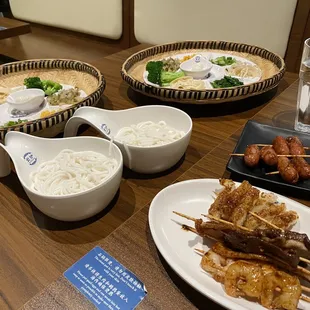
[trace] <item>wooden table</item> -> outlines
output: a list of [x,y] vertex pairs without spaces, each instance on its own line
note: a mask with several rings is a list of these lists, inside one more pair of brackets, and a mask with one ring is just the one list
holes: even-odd
[[[17,36],[31,32],[30,24],[13,19],[6,18],[4,17],[0,17],[0,40],[12,37]],[[1,27],[7,28],[5,29],[1,29]]]
[[[245,123],[252,118],[265,123],[288,127],[293,123],[291,117],[294,113],[297,93],[297,84],[295,83],[269,104],[270,95],[256,97],[234,104],[221,105],[215,108],[182,106],[193,118],[193,134],[185,158],[174,168],[165,173],[154,176],[141,176],[125,169],[119,193],[105,211],[91,219],[76,223],[64,223],[46,217],[33,206],[24,192],[14,173],[0,181],[0,197],[1,213],[0,218],[1,232],[0,247],[1,271],[0,284],[1,290],[0,309],[17,309],[23,305],[22,309],[94,309],[91,304],[79,295],[61,275],[65,270],[96,245],[100,245],[139,277],[145,284],[148,290],[148,295],[138,308],[145,309],[156,308],[160,309],[191,308],[210,305],[210,309],[220,309],[182,281],[167,265],[157,251],[149,231],[147,220],[149,204],[156,193],[170,184],[187,179],[208,177],[217,178],[228,175],[225,168],[229,156]],[[107,86],[103,100],[106,109],[125,109],[141,104],[158,102],[133,92],[122,82],[119,72],[122,63],[130,54],[146,46],[138,47],[109,56],[94,64],[103,72],[107,80]],[[295,74],[288,74],[282,85],[298,78]],[[82,135],[97,135],[93,130],[88,129]]]

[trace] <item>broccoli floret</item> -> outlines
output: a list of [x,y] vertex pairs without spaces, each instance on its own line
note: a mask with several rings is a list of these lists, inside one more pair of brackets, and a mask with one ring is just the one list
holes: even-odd
[[28,77],[30,78],[25,78],[24,80],[24,84],[26,87],[27,88],[34,88],[43,89],[43,85],[41,79],[38,77]]
[[59,83],[48,80],[42,80],[43,88],[44,91],[47,96],[49,96],[53,94],[62,89],[62,85],[59,84]]
[[183,77],[185,75],[183,71],[176,72],[172,72],[162,71],[161,74],[161,81],[162,85],[167,86],[174,80],[178,78]]
[[161,74],[163,67],[163,62],[161,61],[151,61],[146,64],[146,69],[148,72],[148,80],[152,83],[156,84],[160,86],[162,85],[161,80]]

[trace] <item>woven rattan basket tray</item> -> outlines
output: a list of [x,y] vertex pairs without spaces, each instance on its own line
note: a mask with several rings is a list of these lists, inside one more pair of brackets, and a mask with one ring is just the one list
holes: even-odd
[[0,87],[4,87],[11,88],[22,84],[25,78],[33,76],[38,76],[42,79],[46,79],[56,81],[59,83],[68,84],[77,87],[85,92],[87,96],[78,103],[67,108],[48,117],[38,119],[10,127],[0,127],[0,139],[3,140],[6,133],[12,130],[48,137],[54,136],[63,131],[66,121],[72,116],[76,109],[83,106],[93,106],[97,104],[104,91],[106,83],[104,78],[98,69],[86,63],[72,60],[48,59],[46,60],[30,60],[10,63],[0,66]]
[[[148,96],[154,97],[164,101],[168,101],[198,104],[211,104],[238,100],[263,93],[277,87],[285,72],[285,64],[283,59],[279,56],[263,48],[245,44],[221,41],[186,41],[156,46],[141,51],[133,55],[126,60],[122,67],[121,73],[123,80],[127,82],[132,89]],[[204,52],[210,52],[230,54],[244,58],[256,64],[262,70],[262,76],[260,81],[246,85],[229,88],[198,90],[182,90],[153,86],[145,83],[143,76],[147,62],[151,60],[158,60],[184,53],[202,53]]]

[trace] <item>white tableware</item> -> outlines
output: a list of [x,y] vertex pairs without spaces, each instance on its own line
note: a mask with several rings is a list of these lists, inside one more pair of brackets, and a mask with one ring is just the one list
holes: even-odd
[[184,75],[190,76],[196,79],[204,79],[212,69],[212,63],[209,61],[204,57],[200,55],[198,55],[194,57],[182,63],[181,62],[180,69],[186,74]]
[[[5,145],[0,144],[0,167],[1,177],[10,173],[10,163],[6,154],[8,153],[14,164],[17,175],[25,191],[29,198],[37,208],[45,214],[56,219],[66,221],[75,221],[84,219],[92,216],[100,212],[108,205],[115,195],[119,187],[121,179],[123,165],[122,154],[117,146],[103,139],[95,137],[79,137],[56,139],[46,139],[33,136],[18,132],[10,131],[5,137]],[[30,173],[36,170],[41,163],[48,161],[54,158],[64,149],[70,149],[74,151],[93,151],[116,159],[118,164],[116,169],[111,176],[102,183],[91,189],[77,194],[72,194],[61,196],[43,195],[31,188]],[[111,155],[108,154],[111,150]]]
[[25,90],[20,90],[12,93],[8,96],[6,101],[12,109],[16,109],[23,112],[34,111],[38,109],[43,102],[44,100],[45,94],[43,90],[39,89],[23,89]]
[[[168,186],[156,195],[151,204],[149,212],[149,223],[152,236],[158,249],[168,263],[175,272],[193,287],[201,293],[212,300],[228,309],[235,310],[263,310],[265,308],[255,302],[251,302],[243,298],[234,298],[227,295],[224,290],[221,284],[217,282],[209,275],[202,270],[200,266],[201,256],[194,251],[195,248],[202,249],[206,251],[212,243],[210,240],[205,240],[193,233],[181,229],[181,224],[186,224],[193,227],[194,223],[191,221],[180,217],[172,213],[175,211],[189,215],[195,218],[202,218],[201,214],[207,214],[209,207],[214,200],[214,192],[222,187],[217,179],[198,179],[178,183]],[[310,209],[299,203],[280,195],[276,194],[279,202],[284,202],[288,210],[295,210],[299,215],[299,221],[292,230],[310,234],[309,219],[310,221]],[[300,300],[298,309],[307,309],[308,303]],[[206,309],[212,309],[206,303]],[[269,191],[259,188],[262,191],[267,192]]]
[[190,140],[192,128],[192,120],[186,113],[178,109],[166,106],[160,106],[152,105],[123,110],[113,111],[90,107],[84,107],[77,110],[72,118],[67,122],[64,134],[66,137],[71,136],[75,136],[80,125],[87,123],[102,133],[105,137],[109,139],[113,138],[122,127],[129,126],[140,122],[149,121],[157,122],[164,121],[170,126],[185,133],[183,137],[171,143],[164,145],[148,147],[143,147],[124,144],[118,141],[113,142],[119,147],[122,152],[124,160],[124,165],[136,172],[143,173],[157,173],[166,170],[176,164],[182,157],[186,150]]

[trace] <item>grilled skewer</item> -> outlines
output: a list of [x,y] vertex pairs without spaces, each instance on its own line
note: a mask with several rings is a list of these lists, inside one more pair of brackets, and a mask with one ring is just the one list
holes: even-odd
[[[195,230],[200,236],[219,241],[226,241],[230,243],[233,237],[236,240],[241,240],[240,242],[247,245],[252,243],[251,249],[259,252],[256,254],[270,254],[274,260],[278,260],[277,264],[292,269],[296,268],[302,272],[310,276],[310,271],[297,265],[299,261],[310,263],[310,261],[302,257],[296,256],[296,253],[287,253],[282,249],[288,250],[288,248],[281,248],[279,245],[272,243],[272,236],[276,232],[273,230],[258,230],[252,231],[244,227],[236,225],[227,221],[207,215],[203,215],[221,224],[221,226],[213,222],[203,222],[203,221],[175,211],[172,212],[177,215],[195,222]],[[287,232],[284,232],[289,235],[290,233],[300,235],[301,239],[304,235],[285,231]],[[255,244],[260,244],[261,248],[257,248]],[[287,258],[287,262],[283,262],[283,258]],[[267,253],[266,251],[272,251],[271,253]]]
[[[259,147],[272,146],[271,144],[255,144]],[[310,150],[310,147],[304,147],[306,146],[302,147],[306,150]]]
[[[282,272],[269,265],[264,256],[258,255],[246,254],[233,251],[227,248],[218,241],[210,250],[206,252],[200,249],[195,249],[196,252],[202,255],[201,266],[203,270],[211,274],[215,280],[223,283],[226,291],[230,296],[237,297],[235,294],[230,294],[239,292],[242,296],[255,297],[260,298],[262,293],[266,293],[260,289],[266,286],[256,286],[257,282],[263,280],[270,282],[270,274],[274,273],[277,274],[277,278],[281,278],[281,274],[288,279],[295,279],[296,285],[300,287],[300,291],[296,294],[291,295],[290,298],[295,297],[295,305],[290,309],[295,309],[299,299],[301,299],[310,302],[310,298],[301,295],[301,291],[310,292],[310,288],[303,286],[301,286],[297,278]],[[249,283],[244,282],[245,280],[244,274],[238,274],[236,281],[233,285],[235,287],[227,287],[227,278],[231,278],[231,271],[237,271],[236,267],[240,265],[246,268],[241,268],[248,274],[247,278]],[[248,271],[251,266],[255,267],[252,270],[260,271],[256,268],[263,268],[264,272],[253,273]],[[281,287],[276,287],[275,290],[277,292],[276,296],[282,292]],[[260,275],[263,277],[261,280],[256,277]],[[245,284],[251,289],[247,291]],[[257,264],[257,261],[261,261],[261,264]],[[264,275],[269,275],[267,278],[264,278]],[[243,278],[243,281],[239,282],[241,278]],[[252,283],[252,276],[254,281]],[[220,264],[217,262],[223,262]],[[295,287],[293,291],[297,288]]]

